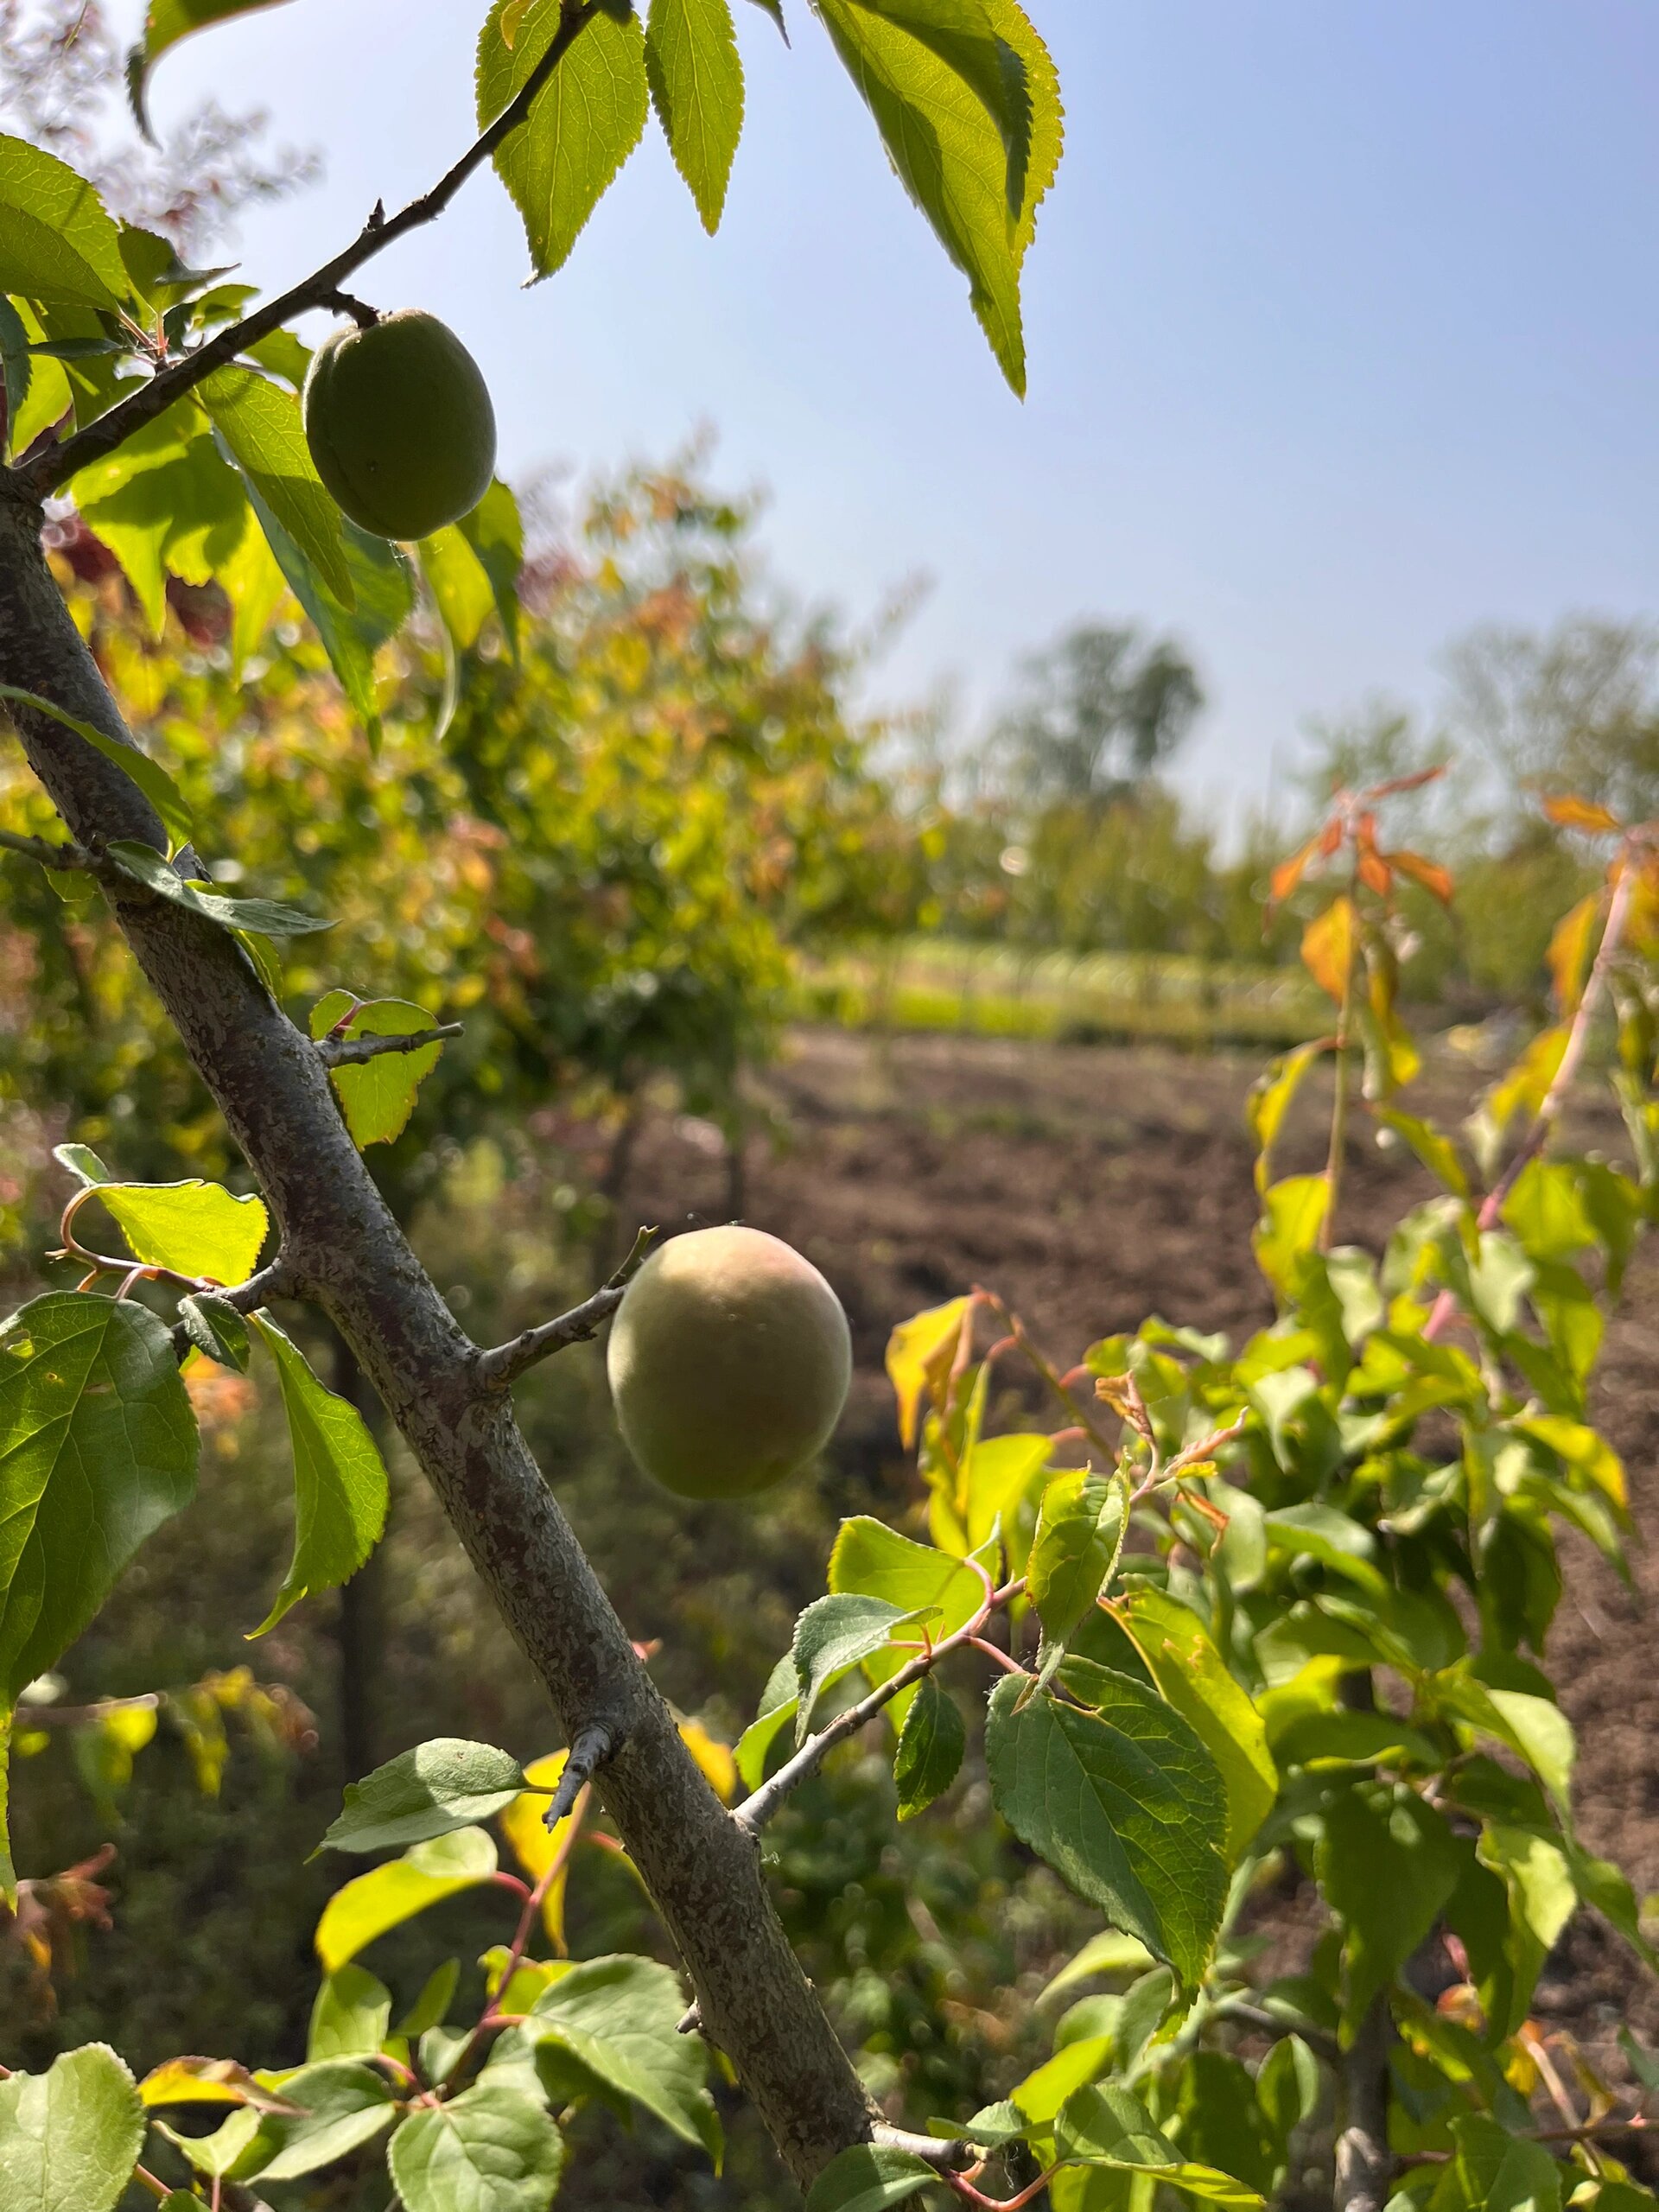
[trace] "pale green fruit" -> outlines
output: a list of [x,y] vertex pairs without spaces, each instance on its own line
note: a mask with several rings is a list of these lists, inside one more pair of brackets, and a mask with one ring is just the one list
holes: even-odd
[[622,1435],[640,1466],[671,1491],[697,1500],[750,1497],[780,1481],[810,1461],[829,1440],[845,1402],[851,1375],[850,1335],[842,1306],[820,1271],[782,1240],[748,1227],[724,1226],[678,1236],[652,1255],[629,1285],[613,1324],[607,1348],[607,1370]]
[[472,511],[492,482],[496,453],[495,419],[487,386],[474,359],[448,327],[429,313],[410,309],[390,315],[365,329],[349,324],[331,334],[312,359],[302,397],[305,434],[319,476],[349,518],[373,535],[394,540],[419,540]]

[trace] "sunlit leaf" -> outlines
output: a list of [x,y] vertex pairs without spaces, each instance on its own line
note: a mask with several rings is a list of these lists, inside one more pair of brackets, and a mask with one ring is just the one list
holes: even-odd
[[404,2212],[545,2212],[556,2195],[563,2158],[563,2142],[557,2127],[540,2098],[519,2089],[484,2081],[440,2106],[430,2106],[411,2112],[394,2134],[388,2152],[391,2173]]
[[296,1524],[294,1557],[282,1586],[257,1635],[266,1633],[303,1596],[344,1583],[363,1564],[380,1536],[387,1511],[388,1485],[385,1464],[360,1413],[347,1402],[326,1390],[286,1333],[263,1311],[251,1317],[255,1327],[276,1363],[294,1454]]
[[252,369],[231,367],[214,371],[197,386],[197,397],[263,502],[315,569],[329,593],[349,611],[354,605],[354,583],[346,556],[340,512],[316,473],[302,423],[298,399]]
[[712,235],[718,229],[743,118],[743,78],[728,0],[650,0],[644,58],[652,100],[677,167],[692,194],[705,230]]
[[1354,963],[1358,942],[1358,918],[1351,900],[1344,894],[1307,925],[1300,944],[1301,959],[1316,982],[1338,1005],[1346,1001],[1351,993]]
[[61,2053],[43,2075],[18,2071],[0,2082],[0,2203],[14,2212],[112,2212],[124,2193],[144,2142],[147,2120],[130,2073],[115,2053],[99,2043]]
[[0,293],[15,293],[32,302],[112,310],[119,307],[132,289],[121,255],[118,232],[93,186],[58,157],[20,138],[0,134]]
[[99,1202],[112,1215],[137,1259],[188,1277],[205,1278],[226,1285],[241,1284],[253,1274],[269,1229],[269,1215],[262,1200],[252,1194],[238,1197],[219,1185],[194,1179],[175,1184],[156,1185],[106,1182],[99,1185]]
[[955,1354],[963,1319],[972,1301],[964,1296],[928,1310],[894,1327],[890,1336],[886,1354],[887,1370],[897,1398],[900,1438],[906,1450],[914,1449],[923,1397],[931,1388],[937,1389]]
[[412,1847],[399,1858],[380,1866],[346,1884],[331,1897],[318,1923],[313,1941],[325,1973],[334,1974],[378,1937],[444,1899],[490,1880],[498,1868],[494,1843],[481,1827],[467,1827]]
[[151,135],[147,110],[148,81],[151,71],[162,54],[185,36],[213,24],[274,3],[274,0],[149,0],[143,37],[129,56],[127,67],[128,90],[137,118],[146,136]]
[[1575,795],[1552,795],[1542,799],[1543,810],[1550,821],[1560,826],[1593,835],[1618,831],[1624,826],[1604,805]]

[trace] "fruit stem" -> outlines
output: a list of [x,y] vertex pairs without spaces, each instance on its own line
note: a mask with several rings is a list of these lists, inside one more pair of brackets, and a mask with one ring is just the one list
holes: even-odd
[[351,316],[360,330],[374,327],[381,319],[378,311],[357,297],[342,290],[334,289],[323,295],[319,303]]

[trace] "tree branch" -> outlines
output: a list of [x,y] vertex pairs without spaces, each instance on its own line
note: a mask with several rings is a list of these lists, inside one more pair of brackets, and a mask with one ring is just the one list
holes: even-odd
[[475,1370],[480,1382],[491,1389],[504,1389],[531,1365],[576,1343],[591,1340],[620,1305],[627,1285],[646,1255],[658,1231],[653,1228],[640,1229],[627,1258],[599,1290],[569,1312],[477,1357]]
[[89,868],[92,857],[75,844],[54,845],[49,841],[0,830],[0,847],[15,852],[47,868],[63,870]]
[[361,1065],[388,1053],[410,1053],[463,1033],[463,1024],[452,1021],[408,1035],[365,1035],[354,1038],[327,1036],[317,1041],[315,1049],[323,1065],[329,1069]]
[[[698,1770],[515,1422],[508,1394],[480,1381],[479,1357],[417,1259],[351,1141],[314,1043],[288,1021],[228,931],[126,880],[105,884],[115,918],[265,1195],[278,1232],[284,1288],[319,1304],[350,1346],[435,1491],[494,1605],[543,1684],[564,1734],[603,1722],[620,1745],[595,1784],[686,1967],[712,2036],[728,2056],[791,2172],[804,2190],[835,2153],[869,2137],[873,2117],[855,2074],[779,1923],[752,1839],[730,1818]],[[0,676],[127,744],[133,741],[47,568],[41,545],[41,513],[12,478],[0,478]],[[29,760],[76,842],[90,848],[129,836],[162,849],[162,830],[144,795],[111,760],[47,715],[19,705],[14,715]]]
[[560,28],[512,101],[429,190],[387,219],[378,204],[355,240],[321,267],[194,351],[177,357],[142,387],[66,441],[47,448],[16,474],[32,496],[41,499],[59,490],[79,470],[111,452],[214,371],[231,365],[246,349],[308,309],[334,304],[345,280],[396,239],[441,216],[461,185],[525,119],[534,101],[571,45],[603,5],[606,0],[563,0]]

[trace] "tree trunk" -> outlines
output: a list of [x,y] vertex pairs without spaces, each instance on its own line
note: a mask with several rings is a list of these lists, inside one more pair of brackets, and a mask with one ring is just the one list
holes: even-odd
[[[601,1796],[688,1969],[709,2035],[728,2053],[795,2179],[805,2186],[835,2152],[869,2136],[872,2117],[852,2068],[785,1938],[764,1886],[758,1853],[705,1783],[518,1428],[509,1396],[480,1382],[477,1353],[423,1268],[352,1144],[315,1049],[285,1018],[229,933],[135,885],[112,889],[111,906],[135,957],[219,1106],[270,1205],[296,1294],[319,1305],[343,1337],[434,1489],[496,1606],[544,1684],[566,1737],[603,1723],[620,1746],[599,1778]],[[132,741],[49,573],[40,546],[41,511],[10,472],[0,472],[0,678],[38,694],[121,742]],[[94,850],[119,837],[164,847],[162,830],[141,791],[111,762],[56,721],[20,708],[16,715],[27,755],[73,836]]]
[[1333,2202],[1336,2212],[1381,2212],[1388,2199],[1393,2162],[1388,2143],[1389,2058],[1393,2031],[1386,1993],[1373,1999],[1359,2025],[1352,2047],[1342,2055],[1338,2068]]

